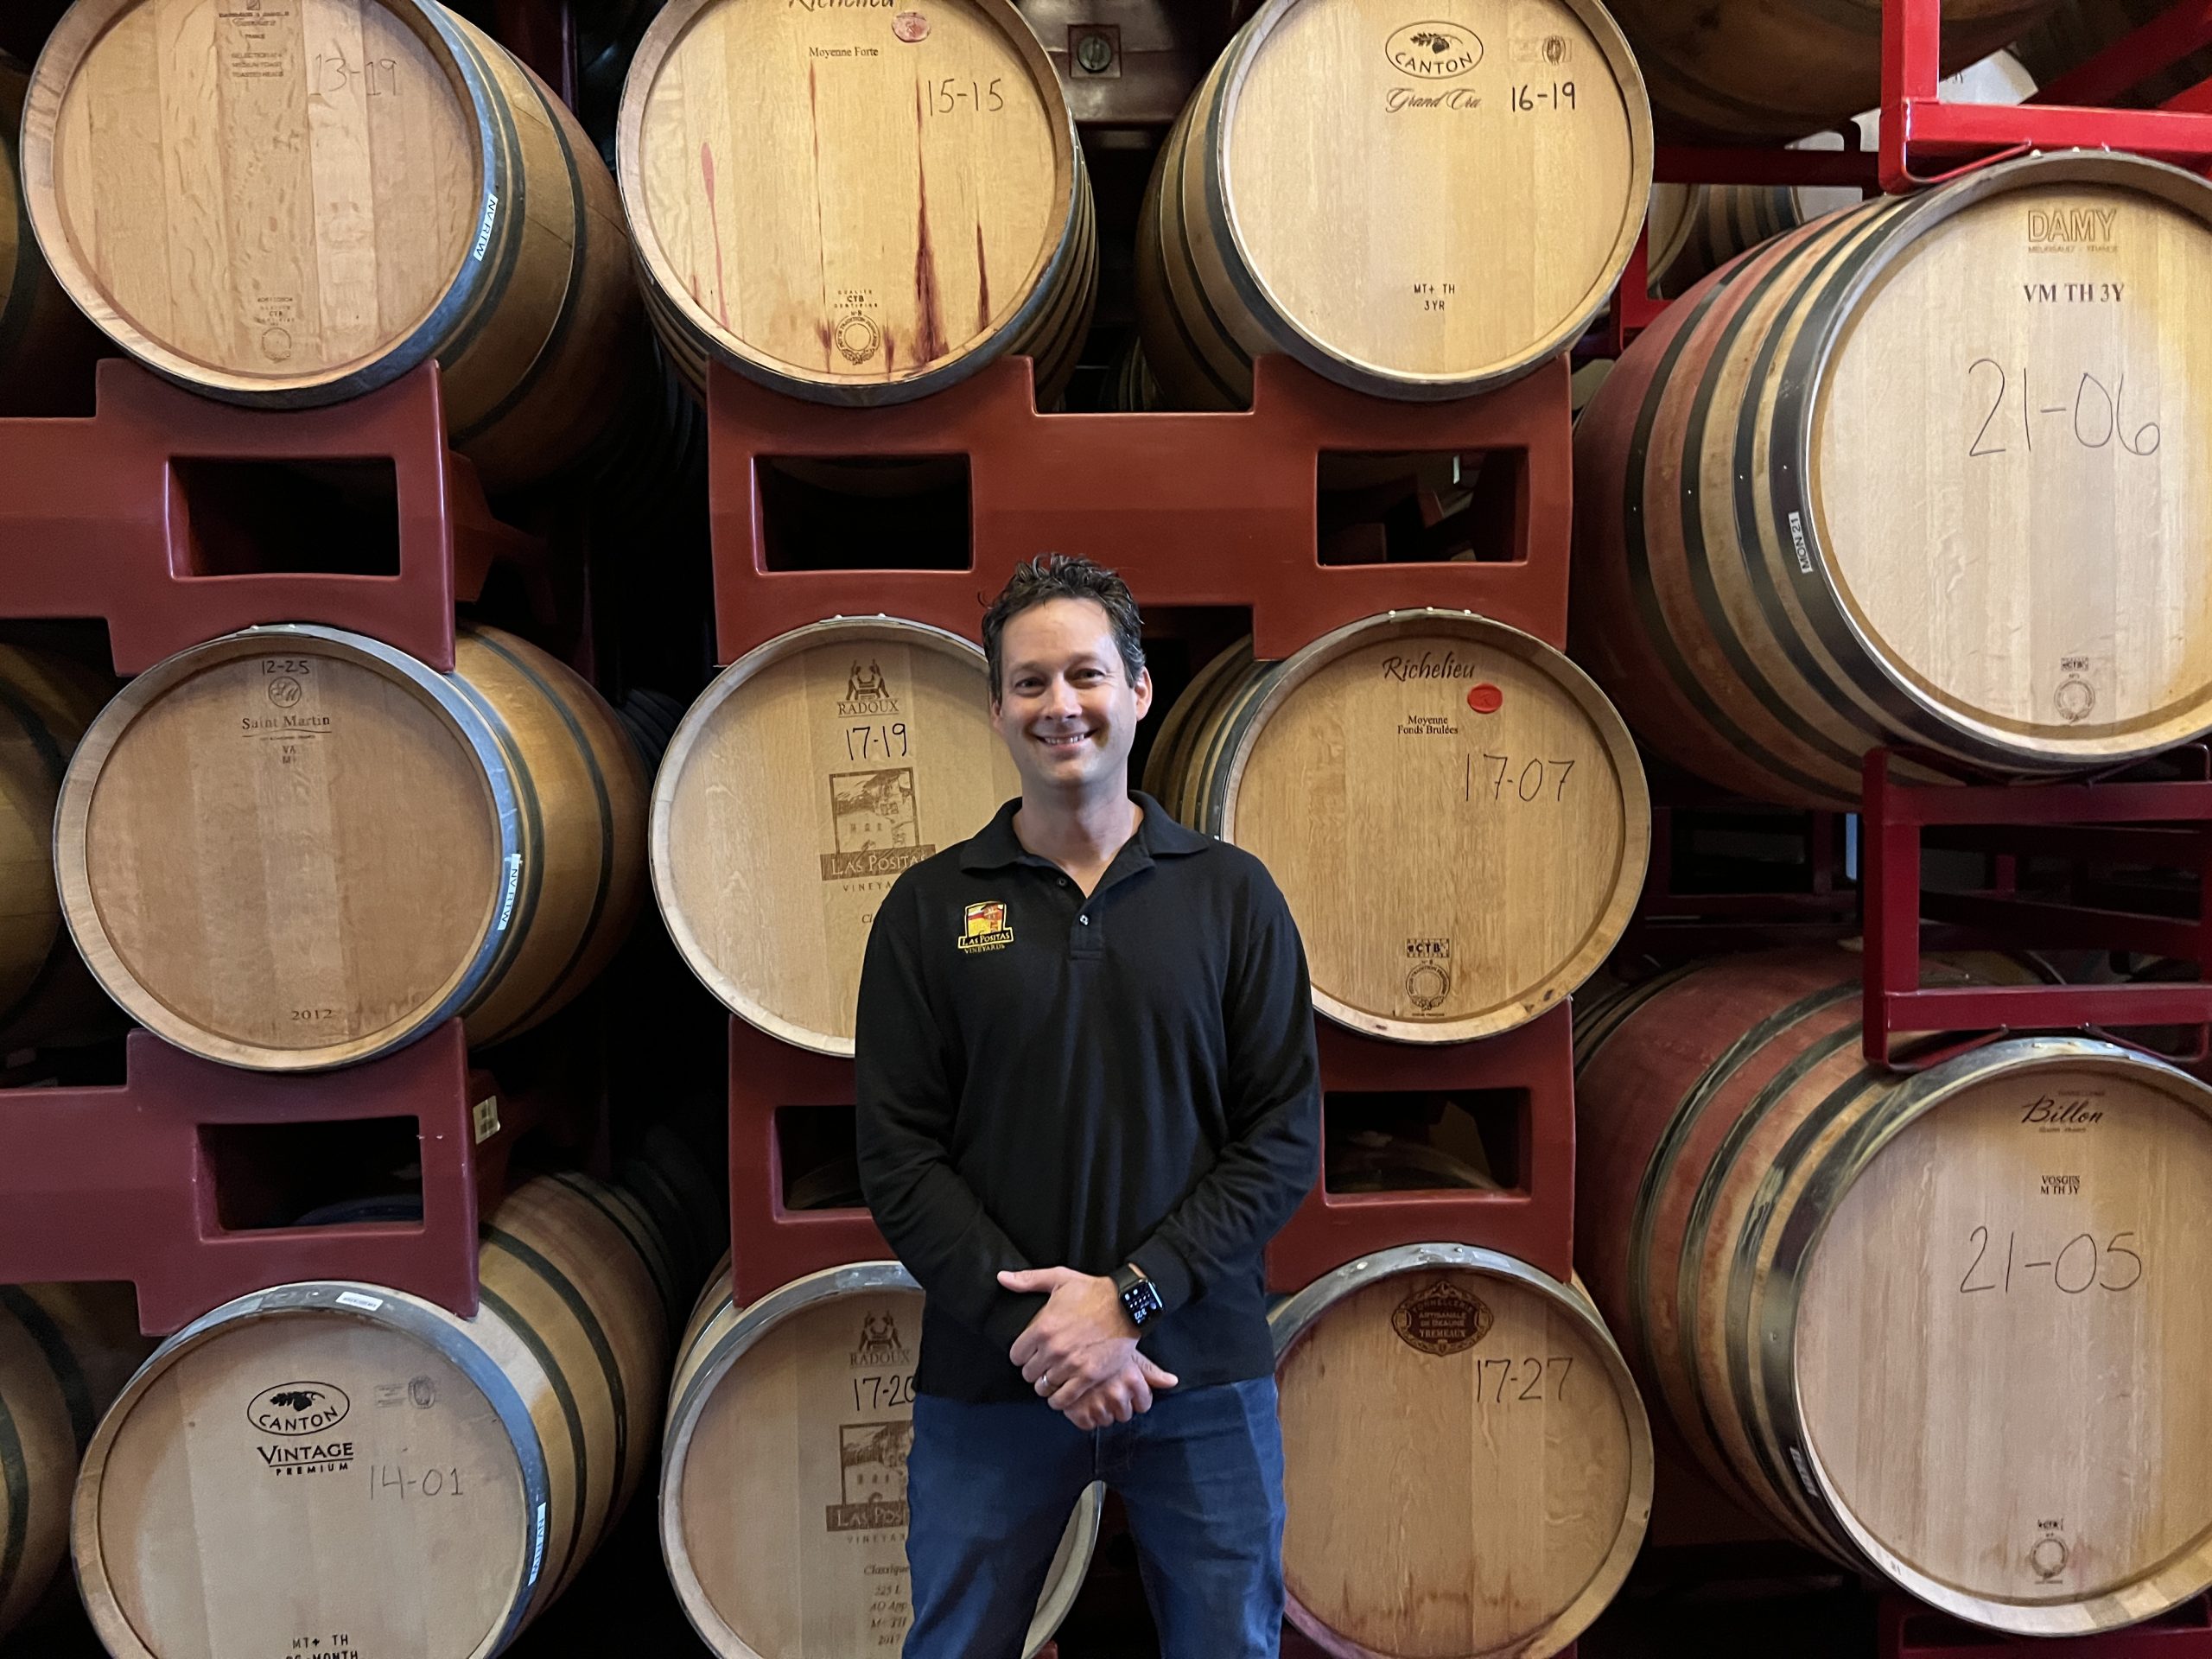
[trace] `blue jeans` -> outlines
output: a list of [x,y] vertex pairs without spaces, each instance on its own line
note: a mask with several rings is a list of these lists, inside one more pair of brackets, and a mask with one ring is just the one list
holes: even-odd
[[1095,1431],[1078,1430],[1040,1400],[976,1404],[924,1395],[916,1400],[907,1489],[913,1622],[906,1638],[903,1659],[1017,1659],[1068,1517],[1085,1487],[1101,1479],[1122,1496],[1165,1659],[1276,1659],[1284,1602],[1280,1553],[1284,1523],[1283,1464],[1274,1381],[1269,1377],[1160,1395],[1149,1412]]

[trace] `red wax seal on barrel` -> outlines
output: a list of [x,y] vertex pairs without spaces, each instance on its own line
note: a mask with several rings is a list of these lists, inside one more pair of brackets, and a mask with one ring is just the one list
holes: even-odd
[[1485,715],[1496,713],[1502,705],[1503,695],[1499,688],[1489,683],[1481,683],[1471,688],[1466,696],[1466,702],[1471,709],[1477,713]]
[[926,38],[931,28],[928,18],[918,11],[906,10],[897,14],[893,20],[893,33],[903,43],[918,43]]

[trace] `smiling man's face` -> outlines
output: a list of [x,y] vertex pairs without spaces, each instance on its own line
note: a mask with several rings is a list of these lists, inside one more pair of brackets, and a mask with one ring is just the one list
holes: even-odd
[[991,715],[1024,780],[1025,791],[1084,796],[1099,790],[1126,786],[1126,765],[1139,723],[1152,703],[1149,672],[1141,670],[1132,682],[1117,649],[1105,607],[1089,599],[1058,598],[1027,608],[1007,620],[1001,638],[1002,683]]

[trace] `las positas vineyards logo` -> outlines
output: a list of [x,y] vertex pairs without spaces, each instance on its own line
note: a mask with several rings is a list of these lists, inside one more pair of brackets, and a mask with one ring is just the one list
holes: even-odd
[[956,943],[962,952],[973,953],[994,951],[1009,947],[1015,938],[1008,920],[1007,904],[998,901],[983,901],[968,905],[963,909],[962,931]]
[[349,1468],[355,1454],[354,1442],[334,1433],[348,1415],[351,1402],[343,1389],[321,1381],[293,1381],[259,1391],[249,1401],[245,1414],[250,1423],[268,1441],[254,1447],[264,1465],[274,1473],[290,1476],[341,1471]]
[[1469,73],[1481,62],[1484,54],[1483,43],[1471,30],[1446,22],[1431,21],[1408,24],[1390,34],[1385,44],[1385,54],[1394,69],[1424,82],[1452,79]]

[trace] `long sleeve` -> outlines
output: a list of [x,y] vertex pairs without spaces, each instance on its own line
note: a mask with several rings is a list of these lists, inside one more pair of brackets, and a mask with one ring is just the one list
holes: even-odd
[[1007,1350],[1046,1300],[1008,1293],[996,1284],[997,1272],[1030,1267],[953,1165],[951,1149],[960,1078],[949,1018],[934,1006],[918,961],[919,931],[912,884],[901,882],[887,895],[872,926],[859,990],[855,1044],[857,1159],[863,1191],[878,1226],[933,1306]]
[[1230,1060],[1224,1096],[1230,1135],[1212,1166],[1130,1257],[1154,1282],[1169,1312],[1204,1292],[1224,1272],[1243,1268],[1284,1224],[1318,1179],[1320,1159],[1319,1078],[1306,955],[1287,906],[1272,880],[1260,874],[1250,889],[1223,1004]]

